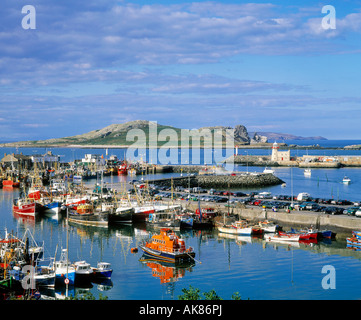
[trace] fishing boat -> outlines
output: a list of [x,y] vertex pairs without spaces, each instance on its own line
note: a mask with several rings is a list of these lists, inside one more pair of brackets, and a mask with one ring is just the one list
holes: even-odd
[[127,163],[124,161],[118,168],[118,175],[127,175],[128,173],[128,168],[129,170]]
[[129,206],[120,206],[112,210],[109,214],[109,222],[120,223],[128,223],[126,224],[132,223],[132,218],[135,211],[133,207]]
[[237,235],[251,235],[252,233],[252,227],[248,226],[248,225],[246,222],[242,221],[237,221],[229,225],[218,226],[218,231],[222,233],[225,233]]
[[344,185],[345,184],[350,184],[351,183],[351,179],[346,176],[345,176],[342,181]]
[[37,203],[29,199],[25,198],[20,198],[18,199],[14,199],[12,208],[14,213],[20,215],[29,216],[33,216],[34,218],[36,214],[41,210],[41,206]]
[[159,233],[161,234],[153,235],[151,239],[145,241],[140,246],[146,256],[160,260],[172,263],[177,263],[186,261],[190,260],[194,260],[195,253],[192,247],[186,248],[184,240],[179,238],[174,232],[174,231],[168,228],[162,228]]
[[47,268],[37,267],[35,269],[34,278],[36,286],[45,287],[55,287],[56,274],[55,273],[53,270]]
[[310,229],[299,231],[292,228],[291,227],[291,231],[287,232],[281,231],[277,232],[282,236],[288,235],[299,236],[299,240],[317,240],[318,236],[318,231],[316,230]]
[[19,181],[15,181],[10,177],[7,179],[2,181],[2,184],[4,188],[16,188],[20,187],[20,183]]
[[56,281],[60,281],[64,282],[67,278],[69,282],[68,284],[73,285],[75,284],[75,268],[71,264],[67,258],[67,249],[63,249],[59,261],[56,261],[54,265],[55,272],[56,276]]
[[150,213],[154,213],[155,211],[155,207],[152,205],[136,205],[132,208],[134,208],[134,212],[132,218],[133,221],[138,222],[144,222],[149,215]]
[[183,213],[181,214],[179,214],[178,217],[180,220],[180,228],[183,229],[192,229],[193,227],[194,221],[194,217],[192,215]]
[[43,204],[43,208],[44,214],[52,216],[56,216],[59,215],[59,214],[62,209],[62,202],[58,201],[50,201],[48,202]]
[[297,234],[275,234],[273,235],[268,235],[264,238],[266,238],[266,240],[280,242],[299,242],[300,236]]
[[267,166],[263,171],[263,173],[268,174],[269,173],[274,174],[275,171],[273,169],[269,169]]
[[328,230],[320,230],[319,232],[318,230],[318,235],[322,238],[330,239],[334,239],[336,237],[336,233],[332,232],[334,231]]
[[361,247],[361,239],[358,238],[354,235],[351,236],[353,237],[346,238],[347,244],[348,246],[357,247]]
[[265,221],[260,221],[259,224],[260,228],[262,229],[264,233],[275,233],[277,231],[278,227],[278,225],[271,222],[267,220],[263,220]]
[[93,270],[90,265],[90,264],[83,260],[81,261],[76,261],[73,265],[73,266],[75,269],[75,280],[77,283],[84,282],[90,282],[92,274],[93,274]]
[[95,211],[93,205],[88,203],[89,204],[83,204],[76,206],[76,210],[72,209],[68,212],[68,221],[71,222],[79,224],[91,226],[108,227],[108,212],[99,211]]
[[27,268],[22,268],[18,266],[14,266],[10,271],[9,269],[9,275],[15,280],[19,282],[21,282],[25,281],[25,277],[28,276],[28,271],[32,270],[31,277],[33,278],[29,281],[35,281],[33,282],[36,287],[54,287],[55,285],[55,272],[52,271],[48,269],[44,269],[36,267],[33,267],[33,269]]
[[101,278],[110,279],[112,274],[113,270],[110,263],[106,262],[98,262],[97,265],[97,267],[92,267],[93,274],[93,278]]
[[312,173],[311,169],[307,168],[309,169],[305,169],[304,172],[304,176],[307,177],[311,177]]
[[170,228],[174,230],[180,230],[181,222],[181,220],[177,217],[176,216],[176,212],[172,211],[174,212],[156,212],[149,214],[149,216],[146,220],[146,225],[155,228]]

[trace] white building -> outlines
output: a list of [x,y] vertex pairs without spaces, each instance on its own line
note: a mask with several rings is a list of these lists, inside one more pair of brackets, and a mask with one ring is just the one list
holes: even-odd
[[82,160],[82,163],[85,164],[90,164],[94,165],[98,167],[105,166],[106,162],[106,158],[105,160],[102,154],[102,156],[95,154],[85,154],[85,156]]
[[286,151],[279,151],[279,147],[277,143],[278,142],[274,142],[272,149],[271,161],[275,162],[290,161],[290,150]]

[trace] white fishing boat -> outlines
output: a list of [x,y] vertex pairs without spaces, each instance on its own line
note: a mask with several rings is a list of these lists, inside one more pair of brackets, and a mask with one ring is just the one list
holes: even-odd
[[269,169],[267,166],[263,171],[263,173],[269,173],[273,174],[275,171],[273,169]]
[[300,237],[299,235],[294,235],[290,234],[286,235],[280,235],[277,234],[273,235],[265,236],[265,239],[270,241],[281,242],[298,242]]
[[259,226],[263,231],[265,233],[275,233],[277,230],[278,225],[271,222],[267,220],[263,221],[261,221],[259,222]]
[[91,268],[90,264],[83,260],[82,261],[78,261],[73,264],[73,265],[75,269],[75,278],[77,282],[84,281],[90,281],[93,273],[93,269]]
[[305,169],[304,172],[304,176],[307,177],[311,177],[312,173],[311,169]]
[[350,184],[351,183],[351,179],[346,176],[344,177],[342,182],[344,183],[342,184]]
[[252,227],[248,226],[244,221],[237,221],[229,225],[218,226],[218,231],[222,233],[225,233],[237,235],[251,235],[252,233]]

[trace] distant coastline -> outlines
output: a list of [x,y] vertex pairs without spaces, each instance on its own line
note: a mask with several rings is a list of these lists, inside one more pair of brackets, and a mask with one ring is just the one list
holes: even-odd
[[[85,144],[45,144],[37,145],[39,144],[23,145],[15,143],[7,143],[5,144],[0,144],[0,148],[68,148],[91,149],[124,149],[132,147],[132,145],[111,145],[101,144],[97,145]],[[320,146],[319,144],[311,145],[302,145],[294,144],[278,143],[280,149],[295,150],[295,149],[302,150],[321,150],[325,149],[336,150],[361,150],[361,144],[346,145],[342,147],[338,146]],[[239,149],[269,149],[273,147],[273,143],[261,143],[263,144],[239,145],[236,147]],[[178,149],[182,149],[182,146],[168,146],[168,145],[163,148]],[[162,146],[156,147],[146,147],[145,149],[161,148]],[[220,146],[214,146],[215,149],[222,147]],[[210,148],[205,148],[201,146],[201,149],[208,149]]]

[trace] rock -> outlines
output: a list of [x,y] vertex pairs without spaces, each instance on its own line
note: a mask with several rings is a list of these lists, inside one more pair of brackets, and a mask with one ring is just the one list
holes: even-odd
[[247,131],[246,127],[242,125],[236,125],[234,129],[234,139],[235,143],[244,144],[250,144],[250,138]]
[[266,136],[262,136],[260,135],[256,132],[255,132],[253,137],[250,142],[251,144],[264,143],[268,143],[268,138]]

